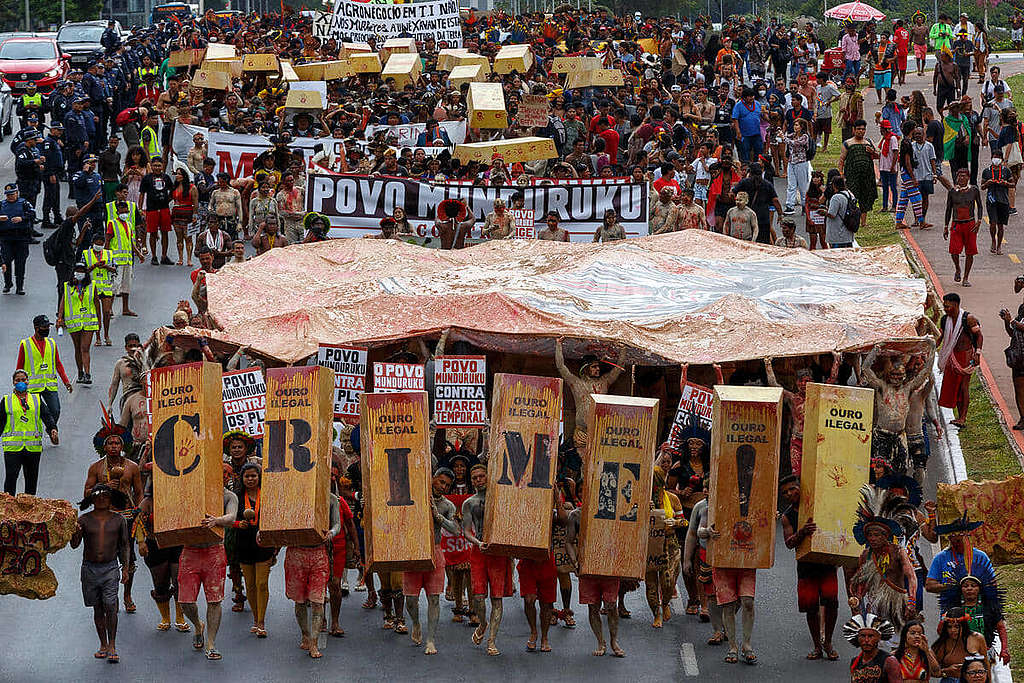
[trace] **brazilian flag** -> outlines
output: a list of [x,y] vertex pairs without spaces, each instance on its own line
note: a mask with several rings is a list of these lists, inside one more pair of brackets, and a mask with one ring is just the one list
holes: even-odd
[[967,158],[970,162],[971,148],[971,128],[970,121],[964,114],[956,116],[946,116],[944,119],[944,136],[943,141],[944,145],[943,158],[949,160],[955,156],[955,149],[958,137],[960,137],[962,142],[966,138],[967,154]]

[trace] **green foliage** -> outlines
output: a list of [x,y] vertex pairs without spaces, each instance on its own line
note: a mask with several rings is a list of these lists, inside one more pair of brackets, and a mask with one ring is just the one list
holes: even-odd
[[[59,0],[30,0],[29,6],[33,31],[47,31],[51,25],[59,27],[61,23],[61,5]],[[65,12],[67,21],[85,21],[99,19],[104,0],[65,0]],[[25,30],[24,0],[10,0],[0,5],[0,28],[5,31],[20,31]]]

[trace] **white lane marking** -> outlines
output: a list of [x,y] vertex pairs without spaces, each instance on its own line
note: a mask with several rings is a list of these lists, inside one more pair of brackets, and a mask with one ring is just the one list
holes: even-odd
[[691,677],[699,676],[699,669],[697,663],[694,646],[689,642],[683,642],[680,648],[680,657],[684,670],[685,675]]

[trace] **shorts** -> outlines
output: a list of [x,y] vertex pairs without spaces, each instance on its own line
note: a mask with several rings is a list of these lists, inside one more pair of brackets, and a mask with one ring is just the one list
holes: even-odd
[[598,605],[603,602],[609,605],[615,605],[618,599],[620,584],[619,578],[579,577],[579,603],[585,605]]
[[934,180],[918,180],[918,187],[922,197],[929,196],[934,194]]
[[755,597],[756,570],[741,568],[712,568],[713,580],[717,604],[721,606],[736,602],[742,597]]
[[919,45],[914,43],[914,55],[916,59],[925,60],[928,54],[928,44],[923,44]]
[[977,241],[977,234],[973,229],[975,225],[975,221],[966,221],[960,222],[954,221],[952,225],[949,237],[949,254],[958,255],[962,252],[971,256],[978,254]]
[[147,210],[145,215],[146,221],[146,230],[147,234],[151,234],[159,232],[170,232],[172,228],[172,222],[169,208],[155,209]]
[[423,571],[407,571],[402,574],[402,591],[405,596],[417,597],[422,589],[428,596],[438,595],[444,591],[445,573],[445,562],[444,553],[440,543],[434,544],[433,555],[434,569]]
[[815,136],[824,133],[832,133],[832,117],[830,116],[825,118],[816,118],[814,122],[814,130]]
[[397,571],[390,571],[386,572],[374,572],[379,579],[380,587],[381,594],[398,593],[402,590],[403,572]]
[[226,552],[222,543],[209,547],[184,547],[180,556],[178,574],[178,601],[184,603],[197,603],[200,584],[202,585],[207,603],[217,603],[223,601],[227,563]]
[[806,578],[798,577],[797,582],[798,611],[802,613],[816,613],[820,607],[838,607],[838,582],[836,568],[832,566],[831,570],[817,576]]
[[695,200],[704,201],[706,202],[708,198],[709,185],[697,183],[695,183],[693,187],[694,197]]
[[111,285],[114,295],[130,294],[133,280],[133,264],[119,265],[116,274],[112,276],[112,281]]
[[511,558],[503,556],[483,554],[475,545],[471,550],[470,560],[472,595],[488,595],[492,598],[498,598],[509,597],[513,595],[512,575],[512,563]]
[[541,604],[552,604],[556,601],[557,589],[557,569],[555,565],[553,555],[549,555],[545,560],[519,559],[518,566],[520,593],[524,599],[530,596],[536,596]]
[[695,564],[695,574],[696,582],[703,587],[705,596],[711,597],[715,595],[713,577],[713,571],[710,565],[706,562],[707,550],[705,547],[699,547],[697,560]]
[[874,82],[874,87],[876,90],[887,89],[891,87],[892,81],[892,76],[891,72],[880,73],[875,73],[873,78]]
[[115,559],[105,563],[94,563],[83,560],[81,570],[81,580],[84,605],[88,607],[99,606],[113,606],[116,611],[118,604],[118,590],[120,579],[120,566],[118,560]]
[[342,578],[346,568],[347,552],[347,545],[344,533],[336,535],[332,540],[331,573],[332,578]]
[[324,603],[329,573],[327,552],[325,546],[304,547],[292,546],[287,548],[284,564],[286,598],[298,603]]
[[997,203],[988,202],[986,206],[990,224],[1006,225],[1008,223],[1009,215],[1009,204]]
[[174,546],[166,548],[160,548],[154,539],[147,539],[146,543],[147,551],[144,561],[147,567],[151,569],[166,564],[173,564],[179,562],[182,551],[182,546]]

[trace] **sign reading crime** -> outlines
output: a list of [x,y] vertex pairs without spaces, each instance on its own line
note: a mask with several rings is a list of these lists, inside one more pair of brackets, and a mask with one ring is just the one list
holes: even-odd
[[266,397],[266,385],[262,372],[258,367],[223,373],[222,379],[222,397],[226,431],[240,430],[254,437],[263,437]]
[[205,515],[223,516],[222,426],[223,422],[221,365],[214,363],[200,362],[156,368],[150,373],[152,389],[152,433],[154,510],[153,523],[156,540],[161,547],[218,542],[223,536],[223,527],[206,528],[200,525]]
[[782,389],[777,387],[753,387],[716,385],[714,404],[708,520],[722,535],[708,541],[707,561],[712,567],[735,568],[770,568],[774,561],[780,433]]
[[643,579],[647,558],[644,552],[649,534],[649,509],[658,425],[658,399],[606,395],[593,395],[594,407],[586,429],[589,435],[584,474],[584,498],[581,516],[579,550],[579,575]]
[[485,507],[483,541],[489,545],[488,553],[542,559],[548,556],[550,548],[559,427],[562,410],[562,379],[556,378],[498,373],[494,377],[488,467],[488,489]]
[[798,560],[837,564],[859,556],[862,548],[853,537],[849,511],[856,509],[860,501],[860,489],[869,479],[874,400],[874,389],[825,384],[808,383],[806,390],[803,449],[800,472],[801,492],[797,529],[812,517],[818,530],[798,546],[796,556]]
[[416,364],[381,362],[374,362],[373,367],[373,392],[378,393],[390,393],[416,391],[423,391],[425,387],[425,369],[423,364]]
[[343,421],[356,421],[359,417],[359,405],[360,395],[365,391],[368,356],[368,349],[320,343],[317,358],[317,365],[332,369],[335,374],[334,418]]
[[517,123],[522,127],[544,127],[548,125],[549,99],[543,95],[524,95],[518,110],[517,119]]
[[477,427],[486,425],[486,356],[436,356],[434,366],[434,422],[437,427]]
[[425,571],[433,569],[433,522],[431,508],[431,465],[427,397],[425,392],[402,393],[366,393],[361,396],[360,412],[361,464],[365,513],[363,519],[367,566],[374,571]]
[[334,381],[330,370],[320,366],[298,366],[268,369],[266,387],[266,425],[263,440],[262,480],[257,540],[261,545],[277,547],[292,545],[307,546],[322,542],[330,525],[329,503]]

